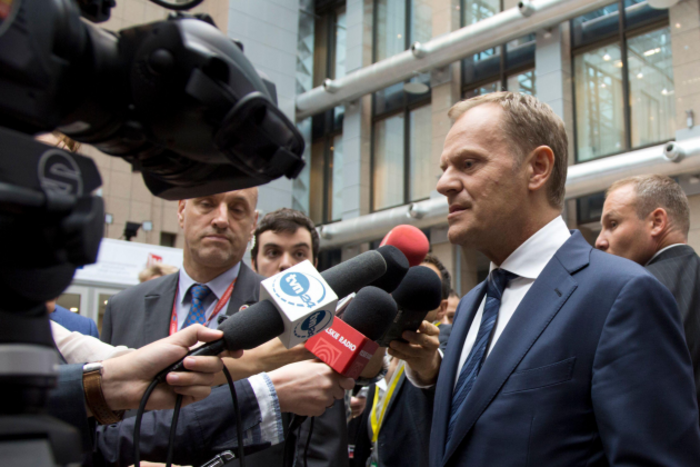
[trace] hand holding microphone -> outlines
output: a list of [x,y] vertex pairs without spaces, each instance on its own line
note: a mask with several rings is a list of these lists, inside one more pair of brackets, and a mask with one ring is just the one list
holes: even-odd
[[[308,336],[323,329],[323,319],[318,319],[322,314],[313,303],[305,307],[297,307],[296,313],[288,313],[288,303],[283,303],[284,298],[271,294],[271,299],[261,301],[244,310],[238,312],[224,321],[218,329],[224,332],[223,338],[195,349],[188,355],[217,355],[226,350],[230,351],[254,348],[282,334],[281,340],[286,344],[292,342],[296,328],[291,328],[288,324],[292,322],[298,322],[302,331]],[[327,284],[338,297],[343,297],[358,290],[367,284],[383,276],[387,271],[387,263],[381,253],[374,251],[368,251],[325,271],[321,275]],[[307,287],[318,286],[318,280],[314,278],[303,283],[301,277],[291,277],[296,266],[269,279],[281,279],[277,284],[281,287],[284,278],[285,289],[294,293],[300,292],[299,298],[304,299],[303,289]],[[161,382],[169,372],[184,370],[181,362],[161,372],[158,377]]]
[[441,358],[438,352],[439,344],[439,329],[431,323],[424,320],[428,312],[438,307],[441,301],[441,282],[437,275],[427,267],[418,266],[410,269],[403,281],[392,295],[399,306],[399,311],[389,330],[380,340],[382,344],[390,347],[388,351],[389,355],[404,360],[418,378],[427,385],[433,383],[440,366]]
[[398,312],[390,327],[378,341],[380,346],[388,347],[391,341],[398,340],[406,342],[402,337],[403,331],[416,331],[429,312],[439,307],[442,299],[441,292],[442,283],[438,277],[431,269],[421,266],[415,266],[410,269],[398,287],[393,291],[392,295],[398,306]]

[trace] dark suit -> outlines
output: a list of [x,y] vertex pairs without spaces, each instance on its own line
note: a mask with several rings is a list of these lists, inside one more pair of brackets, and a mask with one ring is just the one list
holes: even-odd
[[[236,431],[236,422],[230,392],[228,386],[213,388],[211,395],[203,400],[182,408],[179,418],[173,455],[178,464],[200,465],[211,459],[216,455],[228,449],[235,451],[234,446],[237,442]],[[127,466],[133,464],[133,434],[135,417],[130,417],[117,424],[97,427],[95,443],[95,461],[96,465],[115,466]],[[142,421],[140,450],[141,458],[156,462],[165,462],[168,448],[168,435],[172,419],[173,410],[159,410],[145,413]],[[244,432],[262,423],[254,392],[247,380],[235,381],[237,396],[241,409],[242,425]],[[267,443],[263,445],[247,446],[245,451],[261,449],[270,445]]]
[[[422,390],[415,387],[407,380],[404,372],[399,379],[393,396],[388,405],[378,439],[379,461],[379,467],[410,466],[428,466],[429,431],[425,427],[430,427],[432,418],[433,404],[433,389]],[[364,467],[371,453],[372,445],[368,425],[376,388],[374,383],[368,393],[366,407],[361,416],[358,433],[355,442],[354,458],[351,462],[351,467]]]
[[99,333],[96,324],[92,319],[79,315],[68,310],[56,304],[55,311],[49,314],[50,319],[62,326],[70,331],[78,332],[82,334],[91,336],[99,339]]
[[[179,277],[179,272],[148,281],[127,289],[111,297],[106,307],[102,328],[102,340],[113,345],[123,345],[133,348],[139,348],[169,335],[169,324]],[[226,311],[227,316],[236,313],[242,305],[258,302],[260,283],[262,278],[241,262],[239,274]]]
[[437,381],[430,445],[430,463],[432,467],[467,465],[472,467],[645,465],[700,466],[700,430],[691,363],[677,306],[668,290],[636,263],[592,249],[577,230],[551,259],[529,290],[490,353],[460,411],[450,441],[445,445],[454,382],[466,335],[485,293],[485,282],[475,287],[460,303]]
[[700,405],[700,258],[689,245],[678,245],[664,251],[646,265],[646,269],[671,291],[678,305],[685,332],[686,341],[689,348],[693,366],[698,400]]
[[[102,340],[113,345],[123,345],[134,348],[138,348],[169,335],[169,325],[179,277],[179,272],[151,280],[125,290],[111,297],[106,308],[103,321]],[[226,315],[235,314],[243,304],[252,304],[258,301],[261,277],[241,262],[237,280],[226,310]],[[206,412],[215,415],[206,423],[212,425],[233,426],[233,417],[225,415],[231,403],[230,399],[223,401],[226,409],[219,412],[207,408]],[[156,431],[160,438],[153,442],[155,451],[167,441],[168,431]],[[260,415],[257,403],[254,398],[246,402],[251,413]],[[251,465],[263,465],[254,463],[257,456],[265,459],[269,454],[266,450],[250,456]],[[147,421],[145,418],[143,430],[153,430],[161,423],[160,419],[149,421],[154,425],[146,425]],[[114,438],[119,440],[127,456],[130,449],[124,438]],[[182,418],[178,425],[186,426],[188,421]],[[246,412],[246,405],[241,403],[242,413]],[[113,459],[120,453],[107,454]],[[196,438],[191,438],[190,443],[196,443]],[[121,436],[112,432],[113,437]],[[113,439],[104,435],[103,439]],[[183,446],[182,451],[190,448]],[[245,382],[250,391],[250,384]],[[201,402],[207,403],[208,398]]]

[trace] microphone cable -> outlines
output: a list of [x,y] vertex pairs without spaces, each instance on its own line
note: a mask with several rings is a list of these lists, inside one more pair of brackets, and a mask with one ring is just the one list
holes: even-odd
[[[227,380],[232,399],[236,421],[238,445],[236,449],[240,467],[245,467],[245,455],[243,443],[243,438],[242,419],[236,391],[234,383],[230,373],[225,364],[222,370]],[[160,383],[156,377],[150,384],[142,397],[137,413],[135,422],[133,438],[134,448],[134,467],[140,467],[140,435],[142,418],[148,401],[154,389]],[[180,410],[182,405],[183,395],[177,394],[169,435],[168,449],[166,459],[166,467],[171,467],[176,433]]]
[[308,452],[311,440],[314,427],[314,425],[315,417],[311,417],[310,422],[309,431],[306,442],[304,452],[304,467],[308,467]]

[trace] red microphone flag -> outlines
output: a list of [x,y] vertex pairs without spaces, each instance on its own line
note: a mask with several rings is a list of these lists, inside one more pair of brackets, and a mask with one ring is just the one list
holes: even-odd
[[334,318],[332,326],[308,339],[304,347],[337,372],[346,377],[357,379],[364,368],[380,346],[338,318]]

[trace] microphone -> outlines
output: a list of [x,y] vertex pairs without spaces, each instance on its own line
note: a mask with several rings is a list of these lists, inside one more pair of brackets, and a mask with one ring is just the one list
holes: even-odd
[[440,306],[442,299],[442,282],[434,271],[424,266],[415,266],[410,269],[399,286],[392,294],[398,306],[398,313],[385,334],[378,340],[378,344],[383,347],[387,347],[392,340],[406,341],[400,336],[405,330],[416,331],[428,313]]
[[387,270],[385,274],[371,283],[370,285],[377,287],[389,293],[393,292],[399,285],[408,271],[410,266],[407,258],[400,249],[392,245],[384,245],[375,250],[380,253],[384,259],[387,265]]
[[306,342],[305,347],[319,359],[343,376],[357,379],[379,346],[375,341],[386,331],[391,324],[397,312],[397,305],[393,298],[385,291],[373,286],[366,286],[358,292],[343,315],[343,319],[337,318],[330,327],[312,337]]
[[406,224],[402,224],[395,227],[390,231],[386,235],[379,246],[392,245],[398,248],[406,257],[411,267],[420,265],[423,261],[428,253],[430,247],[428,238],[421,230],[414,226]]
[[[389,293],[396,289],[408,271],[409,267],[408,261],[403,253],[397,248],[391,245],[387,245],[374,250],[382,255],[387,264],[387,270],[385,274],[368,285],[377,287]],[[342,317],[345,310],[354,297],[353,293],[339,300],[336,312],[336,317]]]
[[[284,333],[288,337],[296,331],[310,335],[319,332],[332,322],[333,313],[325,309],[330,302],[334,307],[338,296],[345,296],[360,289],[370,282],[382,276],[386,271],[386,263],[381,254],[375,251],[368,251],[324,271],[320,276],[331,289],[325,293],[334,296],[330,301],[324,300],[322,304],[315,303],[311,306],[301,307],[296,299],[309,300],[308,294],[302,293],[290,297],[283,294],[282,285],[277,289],[279,293],[234,314],[219,325],[218,329],[224,332],[223,338],[205,344],[189,352],[187,356],[213,356],[227,350],[231,351],[254,348]],[[307,284],[302,284],[301,273],[290,271],[300,265],[294,267],[277,274],[266,280],[279,283],[284,278],[291,278],[291,274],[297,274],[294,281],[286,281],[286,289],[294,294],[306,286],[317,294],[323,285],[316,277],[306,278]],[[158,381],[164,381],[167,374],[172,371],[186,371],[181,360],[157,375]],[[291,322],[299,323],[298,328],[286,327]]]

